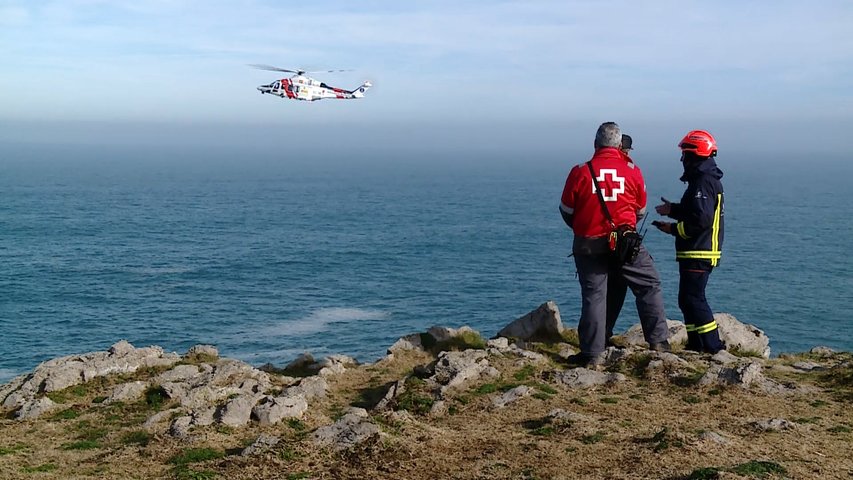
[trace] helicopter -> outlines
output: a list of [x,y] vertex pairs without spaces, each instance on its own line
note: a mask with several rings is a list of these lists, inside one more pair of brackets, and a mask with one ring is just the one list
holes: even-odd
[[354,90],[346,90],[328,85],[305,74],[342,72],[347,70],[310,71],[285,69],[263,64],[250,64],[250,66],[261,70],[295,73],[293,77],[276,80],[266,85],[261,85],[256,88],[262,94],[270,94],[289,99],[307,101],[314,101],[324,99],[350,99],[363,98],[366,91],[372,86],[371,82],[366,81]]

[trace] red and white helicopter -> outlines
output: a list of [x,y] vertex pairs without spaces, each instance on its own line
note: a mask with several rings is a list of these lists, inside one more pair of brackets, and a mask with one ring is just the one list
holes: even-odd
[[306,73],[323,73],[342,72],[347,70],[309,71],[284,69],[268,65],[258,64],[251,64],[252,67],[264,70],[273,71],[295,73],[293,77],[280,79],[266,85],[256,87],[263,94],[270,94],[289,99],[308,101],[314,101],[324,99],[348,99],[363,98],[365,93],[372,85],[368,80],[354,90],[346,90],[330,86],[306,75]]

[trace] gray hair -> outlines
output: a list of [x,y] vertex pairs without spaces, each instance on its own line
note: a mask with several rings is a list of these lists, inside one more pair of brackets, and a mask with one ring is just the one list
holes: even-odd
[[620,128],[618,124],[614,122],[605,122],[599,126],[598,130],[597,130],[594,144],[594,148],[611,147],[621,148],[622,136]]

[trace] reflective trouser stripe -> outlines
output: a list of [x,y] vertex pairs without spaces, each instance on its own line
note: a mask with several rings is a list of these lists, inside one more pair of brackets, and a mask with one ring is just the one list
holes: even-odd
[[686,239],[691,238],[686,234],[684,222],[678,222],[676,226],[677,232],[680,237],[684,239]]
[[699,334],[702,334],[707,333],[716,329],[717,329],[717,325],[715,321],[711,322],[697,327],[695,327],[695,332]]
[[721,252],[705,251],[680,251],[676,252],[676,259],[706,259],[710,260],[719,259],[721,256]]
[[707,333],[714,330],[718,327],[715,320],[711,322],[703,325],[697,326],[694,324],[685,324],[687,332],[695,332],[698,334],[702,334]]

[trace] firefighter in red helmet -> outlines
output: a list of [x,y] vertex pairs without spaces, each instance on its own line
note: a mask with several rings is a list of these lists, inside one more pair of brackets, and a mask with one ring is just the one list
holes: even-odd
[[675,236],[676,259],[679,264],[679,288],[678,303],[684,317],[688,335],[687,349],[701,352],[714,353],[724,349],[714,317],[705,295],[706,286],[711,272],[720,263],[724,229],[724,195],[721,180],[723,173],[716,164],[717,146],[714,137],[705,130],[692,130],[679,143],[684,172],[680,180],[688,183],[680,202],[673,203],[661,197],[663,203],[655,207],[657,213],[672,218],[675,222],[656,221],[651,223],[661,231]]

